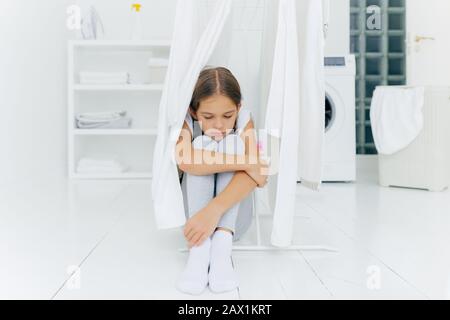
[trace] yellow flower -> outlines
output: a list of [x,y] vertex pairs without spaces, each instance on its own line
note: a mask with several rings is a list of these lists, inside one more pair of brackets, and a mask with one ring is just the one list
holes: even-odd
[[142,6],[141,4],[137,3],[133,4],[132,5],[132,10],[133,8],[136,12],[140,12],[140,10]]

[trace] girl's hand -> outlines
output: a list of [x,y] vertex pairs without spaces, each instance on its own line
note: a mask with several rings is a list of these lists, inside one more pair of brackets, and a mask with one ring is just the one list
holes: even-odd
[[190,248],[201,245],[209,236],[211,236],[217,227],[221,216],[219,211],[208,205],[197,213],[187,221],[184,230],[184,235],[188,243]]

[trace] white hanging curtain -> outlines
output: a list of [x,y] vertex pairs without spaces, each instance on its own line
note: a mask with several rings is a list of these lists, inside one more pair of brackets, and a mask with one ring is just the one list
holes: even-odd
[[274,246],[285,247],[290,245],[293,237],[293,232],[297,184],[297,179],[301,179],[302,185],[314,190],[318,190],[321,183],[325,124],[324,115],[325,90],[324,69],[324,25],[322,1],[312,0],[279,0],[278,18],[275,51],[273,57],[273,68],[271,78],[271,84],[266,111],[265,128],[270,135],[280,139],[279,158],[279,169],[276,185],[276,194],[273,213],[274,217],[271,242]]
[[164,229],[178,227],[184,225],[186,221],[182,194],[175,157],[175,148],[198,76],[211,57],[230,13],[232,0],[219,0],[206,27],[202,26],[199,15],[200,9],[200,0],[179,0],[177,5],[173,38],[168,70],[159,110],[158,127],[158,136],[154,150],[152,189],[152,195],[157,224],[158,228]]
[[[276,246],[287,246],[291,244],[292,236],[293,217],[295,213],[295,197],[298,173],[305,186],[315,189],[319,188],[321,180],[323,137],[324,133],[324,112],[325,90],[323,71],[323,17],[321,0],[266,0],[278,2],[278,11],[272,13],[278,15],[276,41],[269,49],[274,50],[274,54],[270,92],[267,106],[265,123],[259,125],[280,140],[279,159],[279,169],[276,188],[276,199],[272,209],[274,220],[271,242]],[[166,82],[159,111],[158,137],[154,152],[152,192],[157,225],[160,229],[182,227],[186,221],[182,195],[174,156],[176,140],[179,136],[197,78],[203,67],[211,63],[228,67],[231,60],[230,55],[240,53],[230,49],[229,43],[233,26],[230,16],[233,0],[217,0],[207,26],[202,26],[198,14],[202,0],[178,0],[173,43]],[[267,203],[267,192],[256,192],[257,203]]]

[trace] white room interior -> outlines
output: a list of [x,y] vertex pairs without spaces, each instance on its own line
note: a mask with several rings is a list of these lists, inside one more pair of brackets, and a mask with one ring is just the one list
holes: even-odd
[[[67,8],[74,4],[85,6],[92,2],[101,15],[106,31],[101,40],[124,42],[130,37],[130,6],[134,1],[78,0],[29,1],[0,1],[0,105],[4,118],[0,133],[0,255],[6,258],[0,265],[0,298],[75,299],[121,298],[154,299],[191,299],[175,290],[172,277],[181,270],[186,256],[178,251],[184,240],[179,230],[157,231],[153,218],[149,179],[70,180],[70,132],[67,121],[71,96],[68,41],[79,39],[78,32],[66,28]],[[281,252],[234,253],[233,260],[238,269],[242,284],[238,291],[218,296],[207,292],[199,298],[212,299],[397,299],[450,299],[450,256],[445,244],[449,242],[450,214],[450,191],[434,192],[415,189],[381,187],[378,183],[378,157],[374,155],[357,155],[357,182],[325,184],[320,192],[312,192],[299,186],[294,241],[306,244],[325,243],[337,248],[339,253]],[[450,4],[443,0],[406,0],[407,56],[407,83],[413,85],[450,86],[450,41],[441,41],[450,25],[444,14],[450,10]],[[242,69],[236,71],[245,91],[245,101],[257,119],[263,119],[260,88],[261,54],[266,0],[261,0],[242,13],[246,59],[242,59]],[[176,0],[142,0],[143,41],[171,40]],[[329,56],[347,56],[350,52],[350,0],[332,0],[329,31],[325,53]],[[151,112],[141,114],[136,110],[137,128],[155,125]],[[127,104],[127,97],[119,95],[116,101],[103,92],[103,100]],[[270,234],[270,220],[263,218],[262,230]],[[137,157],[151,157],[148,150],[136,150]],[[147,140],[140,137],[119,137],[119,139],[136,139],[145,146]],[[86,112],[89,108],[89,93],[75,99],[86,100]],[[97,67],[102,63],[91,62],[87,54],[85,64]],[[243,243],[250,243],[255,232],[253,228]],[[435,40],[414,41],[416,36],[431,37]],[[141,105],[146,96],[134,96]],[[130,162],[143,163],[131,155]]]

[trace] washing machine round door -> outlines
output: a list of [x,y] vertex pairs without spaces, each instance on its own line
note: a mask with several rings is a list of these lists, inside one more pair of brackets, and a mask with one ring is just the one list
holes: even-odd
[[335,105],[332,99],[327,95],[326,94],[325,103],[325,132],[328,132],[330,129],[334,124],[336,113]]
[[339,133],[345,121],[346,116],[345,112],[346,112],[343,100],[337,91],[331,85],[327,84],[326,87],[325,110],[325,136],[328,143],[335,139]]

